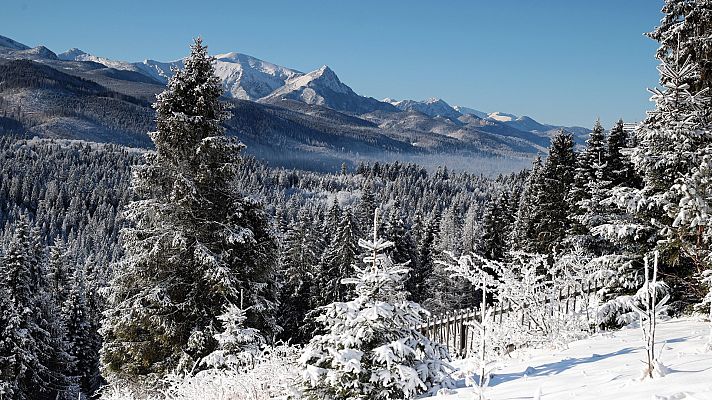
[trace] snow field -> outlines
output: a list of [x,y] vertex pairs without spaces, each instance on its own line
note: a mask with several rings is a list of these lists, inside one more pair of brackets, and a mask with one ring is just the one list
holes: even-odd
[[[644,345],[639,328],[629,328],[618,331],[595,334],[589,338],[572,342],[563,350],[537,349],[524,352],[516,351],[511,359],[504,358],[495,369],[489,386],[484,393],[487,400],[524,399],[554,400],[558,399],[665,400],[712,400],[712,353],[704,351],[709,333],[709,323],[698,318],[682,318],[659,323],[656,334],[656,350],[662,362],[669,370],[666,376],[654,379],[640,380],[646,356]],[[460,369],[453,374],[457,381],[457,389],[450,394],[435,396],[441,400],[477,399],[473,388],[465,387],[466,378],[475,363],[473,359],[455,361],[453,365]]]

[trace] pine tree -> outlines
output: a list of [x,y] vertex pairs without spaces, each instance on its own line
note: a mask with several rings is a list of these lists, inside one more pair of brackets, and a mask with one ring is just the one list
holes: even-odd
[[280,301],[282,308],[278,321],[283,330],[279,335],[283,339],[298,343],[305,343],[311,335],[313,327],[305,325],[305,319],[312,306],[312,291],[315,284],[315,276],[319,260],[316,237],[312,236],[312,223],[309,214],[302,209],[296,222],[289,225],[287,230],[282,248],[280,263],[280,274],[282,282],[280,294]]
[[48,268],[48,279],[53,295],[57,304],[63,304],[66,299],[71,288],[71,283],[74,272],[70,255],[65,242],[61,238],[57,237],[49,251]]
[[[699,78],[687,77],[683,82],[690,84],[693,91],[698,91],[706,87],[712,89],[712,48],[709,39],[712,34],[712,2],[708,0],[666,0],[661,11],[664,15],[656,29],[646,35],[660,43],[656,54],[657,58],[671,67],[679,69],[688,59],[700,73]],[[664,81],[669,78],[663,75],[661,84],[668,84]]]
[[219,99],[223,92],[220,80],[215,76],[211,58],[199,37],[184,64],[184,69],[175,71],[165,91],[158,96],[155,106],[157,131],[149,133],[157,151],[146,156],[146,163],[136,169],[132,188],[140,199],[129,204],[125,214],[130,224],[122,233],[125,256],[110,284],[109,308],[106,312],[102,330],[103,339],[102,360],[110,373],[134,375],[163,374],[175,368],[190,370],[195,363],[215,349],[216,343],[213,337],[220,316],[228,304],[239,304],[242,292],[248,311],[248,324],[270,336],[276,329],[274,314],[277,304],[274,272],[276,261],[276,244],[264,212],[259,204],[242,196],[235,178],[239,151],[244,147],[233,138],[225,137],[222,124],[229,114]]
[[98,344],[99,338],[95,329],[90,320],[90,314],[85,296],[86,288],[83,271],[78,268],[74,271],[70,286],[62,310],[62,318],[64,325],[64,332],[67,343],[67,351],[77,362],[69,368],[71,376],[78,377],[81,392],[88,396],[92,396],[98,388],[99,382]]
[[605,178],[610,181],[612,187],[621,185],[629,187],[638,187],[638,178],[633,166],[628,155],[623,154],[624,149],[630,148],[630,139],[624,128],[623,120],[621,118],[611,130],[607,140],[607,146],[608,152],[605,161],[606,165]]
[[512,249],[521,250],[532,251],[535,246],[534,240],[535,236],[534,228],[538,205],[535,198],[540,189],[542,180],[541,177],[543,166],[541,159],[538,155],[533,163],[522,192],[519,203],[511,236]]
[[510,224],[508,210],[509,197],[505,191],[496,198],[490,201],[483,217],[482,228],[482,234],[476,247],[476,252],[481,255],[491,260],[502,261],[507,250],[508,235]]
[[36,240],[31,234],[26,217],[22,217],[16,224],[14,234],[0,265],[0,278],[2,282],[4,301],[0,305],[0,392],[14,400],[54,398],[69,390],[71,382],[64,373],[63,367],[71,362],[64,352],[61,333],[52,314],[54,311],[47,295],[47,287],[39,286],[43,277],[34,273],[42,272],[42,267],[35,265],[42,260],[37,259]]
[[437,219],[432,217],[425,222],[417,249],[416,260],[405,283],[405,288],[409,294],[409,300],[420,303],[423,303],[426,299],[432,295],[432,288],[427,286],[427,281],[433,272],[434,264]]
[[580,216],[583,211],[577,206],[580,201],[590,199],[590,194],[586,186],[597,179],[594,165],[606,159],[607,153],[604,129],[600,123],[600,120],[597,120],[592,131],[589,133],[589,137],[586,142],[586,147],[578,156],[576,160],[576,169],[573,182],[569,194],[569,203],[573,205],[572,209],[575,216]]
[[571,207],[567,201],[567,197],[573,182],[576,163],[576,157],[573,149],[574,145],[572,134],[562,130],[553,138],[548,157],[542,169],[540,184],[534,197],[536,206],[535,212],[533,216],[534,222],[534,250],[539,253],[550,253],[555,249],[563,246],[562,242],[571,226]]
[[333,303],[323,308],[318,321],[325,325],[326,333],[314,337],[304,350],[300,361],[303,371],[303,390],[305,398],[314,400],[381,399],[406,399],[424,393],[433,393],[441,387],[449,387],[452,383],[449,373],[449,357],[446,349],[423,336],[414,326],[422,322],[428,313],[415,302],[406,301],[402,283],[408,270],[403,264],[395,264],[382,252],[394,244],[377,237],[377,224],[374,224],[373,240],[360,240],[358,244],[367,251],[363,267],[356,267],[356,278],[344,279],[343,283],[355,285],[356,297],[351,301]]
[[247,319],[246,311],[235,305],[228,305],[224,313],[218,317],[223,327],[222,331],[214,335],[215,340],[218,342],[217,349],[200,361],[203,364],[215,368],[229,368],[236,371],[253,367],[257,363],[262,351],[261,347],[267,342],[259,331],[253,328],[248,328],[244,326]]
[[394,263],[414,263],[416,250],[412,237],[410,229],[407,229],[404,218],[401,214],[401,205],[397,200],[391,209],[385,228],[385,236],[393,239],[394,246],[392,247],[389,255]]
[[319,290],[320,296],[319,295],[320,304],[313,304],[314,307],[322,306],[337,301],[344,301],[349,294],[346,288],[341,285],[341,280],[353,274],[352,266],[355,264],[359,251],[357,247],[357,234],[355,225],[351,213],[347,210],[340,219],[335,228],[335,234],[323,254],[320,264],[320,272],[318,277],[316,286]]
[[664,89],[651,89],[656,106],[643,125],[636,133],[640,145],[633,150],[632,159],[643,180],[643,188],[636,192],[642,221],[653,231],[653,237],[667,240],[664,248],[668,256],[682,263],[690,262],[696,266],[698,273],[703,269],[702,257],[698,257],[698,244],[701,244],[703,232],[694,225],[691,230],[675,230],[675,220],[686,207],[681,202],[684,195],[676,188],[683,188],[675,184],[681,184],[687,188],[696,166],[700,165],[705,154],[704,148],[712,146],[712,132],[710,128],[710,99],[707,88],[695,94],[689,91],[686,82],[695,77],[699,77],[693,63],[688,62],[677,68],[664,62],[659,69],[661,73],[661,83],[666,82]]

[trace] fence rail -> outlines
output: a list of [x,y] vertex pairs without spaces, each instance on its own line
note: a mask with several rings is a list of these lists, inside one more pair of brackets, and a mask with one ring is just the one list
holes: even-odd
[[[436,316],[432,316],[416,327],[421,333],[430,339],[446,346],[450,354],[455,357],[467,357],[474,351],[475,330],[468,324],[473,321],[481,322],[481,312],[476,307],[458,310],[452,310]],[[603,281],[596,280],[585,284],[579,284],[558,289],[558,292],[541,293],[542,301],[538,304],[551,307],[546,311],[553,316],[555,307],[557,313],[570,314],[578,310],[577,305],[583,304],[583,300],[603,288]],[[509,317],[513,314],[520,314],[519,321],[520,325],[536,329],[538,323],[528,311],[531,304],[518,305],[511,302],[504,301],[493,304],[492,321],[501,324],[505,316]]]

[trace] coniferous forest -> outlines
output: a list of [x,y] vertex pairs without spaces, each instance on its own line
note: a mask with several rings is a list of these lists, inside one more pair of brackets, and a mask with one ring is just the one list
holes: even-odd
[[[654,336],[671,319],[697,317],[706,330],[701,360],[712,360],[712,266],[710,209],[712,202],[712,3],[701,0],[666,0],[660,25],[647,35],[658,43],[659,86],[650,90],[652,106],[644,121],[603,126],[594,116],[586,143],[577,144],[574,134],[563,129],[552,137],[546,153],[535,157],[527,170],[494,176],[399,162],[365,162],[328,173],[278,167],[246,155],[239,136],[227,135],[225,124],[232,114],[206,45],[196,37],[184,62],[156,98],[151,150],[82,141],[34,138],[11,126],[0,139],[0,399],[270,399],[410,399],[421,395],[460,399],[466,386],[482,399],[498,384],[498,368],[517,351],[546,348],[555,353],[572,342],[635,326],[644,364],[626,367],[674,386],[666,344]],[[442,315],[468,320],[468,354],[455,354],[428,325]]]

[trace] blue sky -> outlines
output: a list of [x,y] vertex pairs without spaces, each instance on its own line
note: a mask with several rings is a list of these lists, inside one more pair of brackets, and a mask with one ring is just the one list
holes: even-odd
[[603,0],[379,1],[366,0],[352,1],[210,1],[162,1],[4,0],[0,14],[0,34],[32,46],[42,44],[59,53],[73,46],[93,54],[133,62],[148,58],[166,61],[184,57],[192,37],[201,34],[213,53],[236,51],[307,72],[327,63],[355,92],[376,98],[417,99],[440,97],[452,105],[462,105],[482,110],[508,112],[551,123],[590,126],[598,116],[607,127],[620,117],[630,121],[641,119],[651,106],[646,88],[658,84],[653,55],[657,44],[642,35],[659,23],[662,0]]

